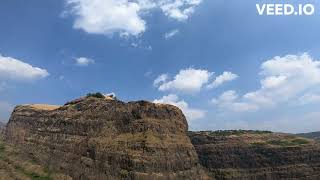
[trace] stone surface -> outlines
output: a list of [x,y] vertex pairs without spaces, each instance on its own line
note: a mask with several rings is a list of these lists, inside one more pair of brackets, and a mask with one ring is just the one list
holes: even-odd
[[5,135],[5,141],[21,150],[26,156],[30,157],[51,170],[67,174],[76,179],[204,179],[208,178],[200,166],[196,152],[187,135],[188,125],[182,112],[176,106],[156,104],[143,101],[125,103],[111,98],[100,98],[88,97],[72,101],[63,106],[33,105],[24,105],[16,107],[8,123]]
[[259,132],[252,131],[232,134],[230,134],[223,132],[218,133],[212,132],[189,132],[189,135],[195,147],[202,165],[208,169],[212,177],[219,179],[304,179],[320,179],[320,145],[314,141],[300,138],[290,135],[265,132]]

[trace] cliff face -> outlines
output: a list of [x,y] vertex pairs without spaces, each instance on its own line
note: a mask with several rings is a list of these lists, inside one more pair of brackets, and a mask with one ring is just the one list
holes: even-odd
[[[13,179],[31,178],[35,175],[55,179],[141,179],[192,179],[271,179],[320,179],[320,145],[316,141],[297,137],[293,135],[256,131],[187,132],[188,125],[182,112],[176,106],[156,104],[143,101],[125,103],[111,98],[102,98],[88,97],[72,101],[62,106],[38,105],[25,105],[16,107],[7,125],[4,135],[5,145],[0,140],[0,177],[14,177]],[[201,165],[207,169],[205,173]],[[206,176],[208,171],[211,177]],[[55,178],[51,174],[55,173]]]
[[251,131],[249,132],[236,133],[214,132],[190,132],[189,135],[195,147],[202,165],[210,171],[211,176],[220,179],[305,179],[320,179],[320,145],[312,140],[303,139],[290,135],[265,132],[257,132]]
[[173,106],[155,104],[143,101],[126,103],[108,98],[99,98],[89,97],[73,101],[63,106],[31,105],[17,106],[14,111],[8,123],[5,135],[6,142],[17,147],[23,151],[25,155],[34,159],[50,169],[67,174],[76,179],[206,179],[205,175],[200,167],[196,152],[187,135],[188,126],[185,117],[179,109]]

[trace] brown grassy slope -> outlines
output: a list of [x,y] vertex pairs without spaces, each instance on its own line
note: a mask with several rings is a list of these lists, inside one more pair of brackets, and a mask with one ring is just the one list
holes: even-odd
[[15,148],[12,147],[5,144],[4,143],[0,137],[0,180],[67,180],[71,179],[71,178],[62,174],[57,174],[49,171],[48,168],[38,165],[34,160],[30,159],[26,159],[26,156],[22,157],[20,152]]

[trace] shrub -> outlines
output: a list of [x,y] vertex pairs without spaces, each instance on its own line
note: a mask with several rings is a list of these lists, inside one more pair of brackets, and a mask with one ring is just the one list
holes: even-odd
[[209,134],[213,136],[226,136],[235,135],[252,134],[269,134],[273,132],[269,131],[265,131],[251,130],[250,130],[220,130],[216,131],[211,131]]
[[88,93],[86,97],[91,97],[100,98],[104,98],[105,97],[102,93],[98,92],[96,93]]
[[296,138],[298,139],[288,140],[287,139],[281,140],[272,140],[267,142],[268,144],[282,146],[295,146],[307,144],[309,143],[309,141],[304,139]]

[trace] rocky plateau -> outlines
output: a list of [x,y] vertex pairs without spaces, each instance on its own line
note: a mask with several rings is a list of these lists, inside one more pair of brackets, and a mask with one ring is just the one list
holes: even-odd
[[159,180],[171,180],[242,179],[262,180],[283,179],[320,179],[320,144],[314,140],[287,134],[264,131],[212,131],[192,132],[188,131],[188,124],[184,115],[180,109],[172,105],[156,104],[145,101],[123,102],[113,97],[87,96],[69,102],[62,106],[43,105],[39,104],[17,106],[14,110],[0,140],[0,179],[51,179],[102,180],[106,179]]

